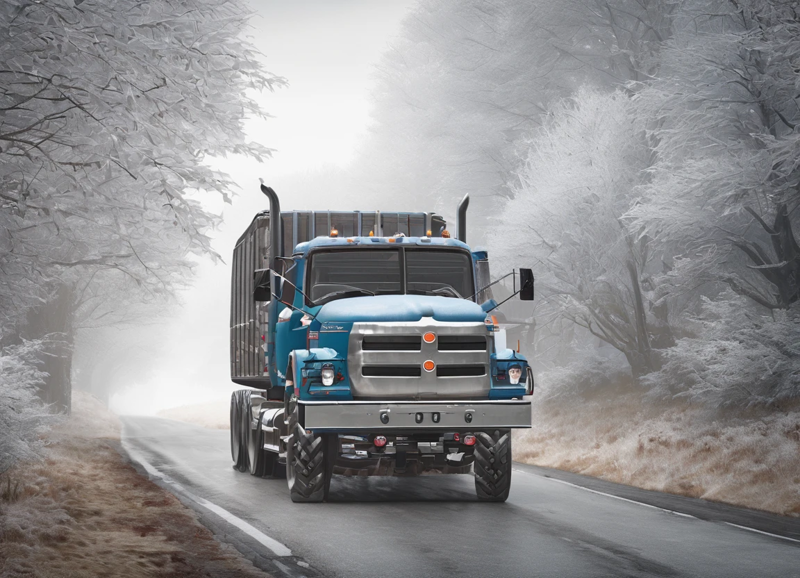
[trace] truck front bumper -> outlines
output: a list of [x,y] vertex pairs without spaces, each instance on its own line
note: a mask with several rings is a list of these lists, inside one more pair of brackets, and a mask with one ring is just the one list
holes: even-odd
[[496,428],[531,428],[531,401],[517,400],[441,401],[413,401],[391,402],[356,401],[299,401],[303,408],[305,429],[315,431],[345,431],[358,430],[369,432],[396,430],[476,430]]

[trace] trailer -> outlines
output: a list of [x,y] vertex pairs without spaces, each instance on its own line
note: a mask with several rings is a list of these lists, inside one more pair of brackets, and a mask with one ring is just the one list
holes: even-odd
[[506,501],[511,481],[511,428],[530,428],[533,375],[525,356],[507,345],[494,312],[500,304],[492,296],[492,286],[509,275],[514,280],[513,296],[532,301],[534,281],[531,269],[520,269],[491,282],[488,255],[466,245],[467,195],[458,206],[457,238],[451,237],[441,216],[429,212],[281,211],[277,193],[262,184],[271,208],[257,214],[234,247],[231,290],[230,366],[232,382],[247,387],[232,393],[230,411],[231,451],[235,469],[261,477],[286,479],[291,499],[296,502],[319,502],[327,499],[332,475],[417,475],[428,472],[474,474],[477,497],[483,501]]

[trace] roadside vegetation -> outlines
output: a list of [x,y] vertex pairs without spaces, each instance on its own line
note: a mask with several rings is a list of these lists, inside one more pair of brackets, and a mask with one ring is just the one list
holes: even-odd
[[233,549],[217,541],[192,510],[182,505],[176,497],[139,475],[117,450],[121,423],[95,397],[76,391],[72,415],[42,437],[43,446],[41,460],[19,462],[0,477],[0,574],[3,578],[30,577],[52,578],[77,576],[140,577],[267,577]]

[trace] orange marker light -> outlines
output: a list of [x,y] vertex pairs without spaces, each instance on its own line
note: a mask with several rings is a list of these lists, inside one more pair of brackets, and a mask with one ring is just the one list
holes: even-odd
[[426,236],[430,237],[432,236],[432,232],[431,230],[427,230],[426,235]]
[[369,233],[369,237],[373,237],[374,235],[374,231],[371,230]]
[[330,237],[338,237],[338,231],[336,228],[332,228],[330,233]]
[[395,238],[389,238],[387,239],[389,243],[394,243],[396,242]]
[[442,238],[450,238],[450,235],[449,231],[445,230],[443,231],[442,232]]
[[432,360],[428,360],[423,363],[423,368],[428,372],[432,372],[435,368],[435,364]]
[[424,342],[429,344],[434,342],[436,337],[434,333],[432,332],[428,332],[423,335],[423,340]]

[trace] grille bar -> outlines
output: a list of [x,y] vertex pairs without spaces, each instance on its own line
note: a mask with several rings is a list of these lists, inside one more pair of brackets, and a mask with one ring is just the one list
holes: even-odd
[[486,351],[487,347],[487,342],[485,337],[478,335],[443,335],[438,337],[438,351]]
[[421,373],[421,367],[418,365],[395,365],[391,366],[362,366],[362,375],[366,377],[420,377]]
[[438,366],[436,370],[437,377],[474,377],[486,375],[486,369],[484,365],[448,365],[443,366]]
[[399,335],[365,335],[362,342],[362,349],[366,351],[421,351],[421,336]]

